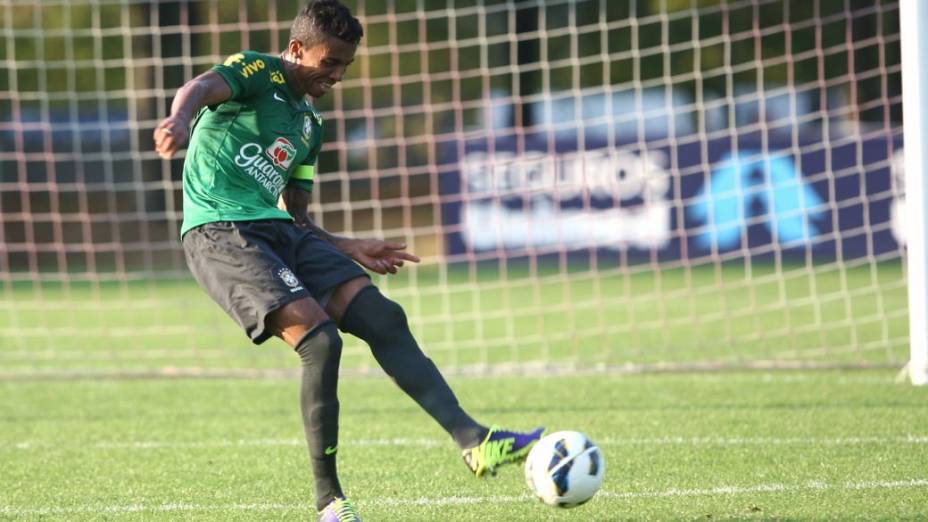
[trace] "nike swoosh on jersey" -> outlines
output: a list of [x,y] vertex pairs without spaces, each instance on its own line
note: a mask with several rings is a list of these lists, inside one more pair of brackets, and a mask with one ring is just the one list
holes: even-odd
[[276,100],[282,102],[287,103],[287,101],[279,96],[278,92],[276,91],[274,91],[273,96]]

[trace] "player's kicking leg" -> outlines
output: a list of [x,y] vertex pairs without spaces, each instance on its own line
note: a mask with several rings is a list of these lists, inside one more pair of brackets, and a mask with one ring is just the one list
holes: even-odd
[[376,360],[401,389],[411,397],[447,431],[462,450],[465,463],[476,476],[483,476],[486,472],[494,473],[497,467],[524,459],[532,445],[542,436],[543,428],[527,433],[507,431],[495,426],[488,428],[476,422],[461,407],[455,395],[433,362],[422,352],[410,331],[405,313],[401,306],[383,296],[367,278],[357,278],[340,286],[333,295],[326,308],[329,315],[337,319],[341,329],[362,339],[368,343]]
[[465,464],[478,478],[489,472],[493,476],[500,465],[523,461],[534,444],[540,439],[544,432],[544,428],[540,427],[530,433],[522,433],[503,429],[498,426],[492,426],[483,441],[478,445],[471,448],[463,449],[463,456]]

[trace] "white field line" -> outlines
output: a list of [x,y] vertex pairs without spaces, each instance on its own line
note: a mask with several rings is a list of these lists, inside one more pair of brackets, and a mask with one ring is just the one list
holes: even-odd
[[876,481],[836,484],[819,481],[810,481],[799,484],[763,484],[752,486],[726,486],[702,489],[681,489],[673,488],[661,491],[623,492],[604,492],[606,496],[625,499],[643,498],[706,496],[714,496],[761,493],[794,492],[832,490],[854,491],[865,490],[896,489],[923,488],[928,487],[928,479],[912,479],[908,480],[884,481]]
[[[828,483],[820,481],[810,481],[799,484],[784,484],[776,483],[747,486],[723,486],[710,488],[651,490],[632,492],[619,492],[601,491],[597,496],[620,499],[714,496],[815,491],[854,491],[928,488],[928,479],[910,479],[905,480],[846,483]],[[0,515],[19,516],[89,514],[112,514],[146,512],[168,512],[263,511],[296,511],[313,512],[311,504],[251,503],[210,504],[177,503],[134,504],[103,506],[99,505],[68,507],[43,506],[29,507],[0,506]],[[427,497],[413,498],[378,498],[358,500],[357,504],[362,507],[371,506],[444,506],[486,503],[511,503],[532,501],[532,497],[528,494],[516,496],[502,496],[474,497],[458,496],[431,498]]]
[[601,446],[644,445],[689,445],[696,446],[759,445],[833,445],[837,446],[875,444],[928,444],[928,435],[920,435],[908,434],[904,436],[888,437],[841,437],[831,438],[809,437],[788,437],[784,438],[772,437],[671,437],[627,439],[608,438],[596,443]]
[[[774,437],[670,437],[648,438],[614,438],[598,439],[596,444],[603,447],[616,446],[732,446],[753,445],[772,446],[795,445],[840,446],[899,444],[908,445],[928,445],[928,435],[907,434],[903,436],[889,437],[839,437],[835,438],[795,437],[780,438]],[[119,441],[95,443],[84,447],[84,449],[114,450],[185,449],[267,447],[303,447],[306,442],[302,439],[248,439],[201,441]],[[407,447],[426,448],[452,446],[451,440],[422,438],[385,438],[383,439],[351,439],[341,441],[342,447]],[[49,442],[24,442],[0,444],[0,450],[32,450],[53,449],[59,446]]]

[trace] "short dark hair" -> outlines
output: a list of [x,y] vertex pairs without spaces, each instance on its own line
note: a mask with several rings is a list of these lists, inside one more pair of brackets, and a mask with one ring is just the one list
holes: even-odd
[[295,18],[291,27],[290,39],[299,41],[306,47],[311,47],[323,41],[326,36],[333,36],[352,44],[357,45],[363,36],[363,29],[360,23],[351,13],[349,9],[338,0],[313,0],[301,9]]

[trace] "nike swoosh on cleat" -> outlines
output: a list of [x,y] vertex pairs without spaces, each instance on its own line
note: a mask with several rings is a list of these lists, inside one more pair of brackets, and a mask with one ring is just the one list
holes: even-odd
[[275,99],[278,101],[286,103],[286,100],[280,97],[278,93],[278,92],[275,91],[273,94],[274,99]]
[[334,455],[337,451],[337,446],[333,446],[335,447],[326,447],[324,451],[325,455]]

